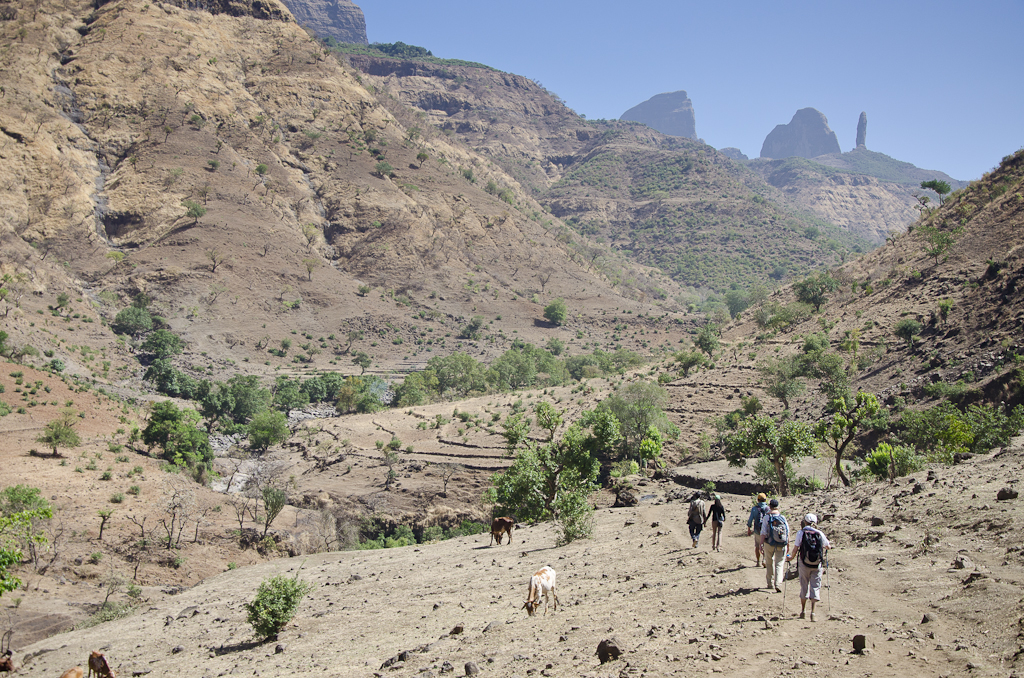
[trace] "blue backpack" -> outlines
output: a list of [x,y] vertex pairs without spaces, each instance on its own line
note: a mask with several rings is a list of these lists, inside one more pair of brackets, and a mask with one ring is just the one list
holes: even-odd
[[788,528],[785,520],[780,514],[768,516],[769,523],[767,543],[773,546],[786,546],[788,543]]

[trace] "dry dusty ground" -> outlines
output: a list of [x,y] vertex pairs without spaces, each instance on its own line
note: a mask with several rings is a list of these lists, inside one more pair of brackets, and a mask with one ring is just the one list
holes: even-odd
[[[1024,438],[960,466],[921,472],[894,485],[876,483],[784,500],[784,509],[792,520],[814,509],[835,545],[817,623],[795,619],[799,605],[794,581],[780,595],[764,589],[764,571],[754,567],[744,525],[749,498],[725,495],[729,511],[722,553],[710,552],[707,532],[698,551],[690,548],[681,504],[662,498],[672,484],[649,483],[638,508],[599,510],[593,538],[558,548],[550,525],[517,529],[513,546],[489,547],[485,535],[393,550],[331,553],[271,562],[217,575],[178,595],[143,607],[135,616],[82,631],[54,636],[20,651],[15,658],[32,675],[58,675],[100,648],[119,675],[338,675],[440,675],[450,665],[462,676],[466,662],[475,662],[485,675],[615,676],[725,674],[784,675],[807,673],[838,675],[1015,676],[1021,646],[1022,582],[1021,500],[996,501],[999,488],[1020,484]],[[276,643],[254,644],[242,607],[265,576],[291,573],[317,585]],[[559,610],[531,618],[521,609],[529,574],[546,563],[558,571]],[[599,641],[614,636],[625,653],[618,661],[602,666],[594,653]],[[851,638],[866,633],[874,649],[863,655],[851,654]],[[382,663],[404,651],[408,658],[382,670]],[[460,623],[462,635],[448,635]]]

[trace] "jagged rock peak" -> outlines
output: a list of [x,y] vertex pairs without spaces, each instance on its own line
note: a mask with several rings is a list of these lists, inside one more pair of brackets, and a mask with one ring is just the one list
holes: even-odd
[[643,123],[660,132],[669,135],[696,139],[694,108],[685,90],[659,94],[638,105],[631,108],[621,115],[620,120],[629,120]]
[[719,152],[733,160],[746,160],[750,159],[739,149],[734,147],[726,147],[719,149]]
[[362,10],[350,0],[282,0],[292,13],[299,24],[308,28],[321,38],[331,38],[345,43],[368,44],[365,19]]
[[861,112],[859,119],[857,128],[856,143],[856,148],[866,148],[867,117],[866,112]]
[[805,108],[797,111],[789,124],[776,126],[766,138],[761,150],[760,158],[783,158],[795,156],[811,158],[822,155],[841,152],[836,134],[829,127],[825,115],[813,108]]

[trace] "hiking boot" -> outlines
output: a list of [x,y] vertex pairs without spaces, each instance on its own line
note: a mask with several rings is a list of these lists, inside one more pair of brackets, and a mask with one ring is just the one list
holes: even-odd
[[780,593],[782,592],[782,589],[780,587],[776,586],[775,587],[775,592]]
[[805,613],[803,612],[801,612],[798,618],[802,620],[803,619],[805,619]]

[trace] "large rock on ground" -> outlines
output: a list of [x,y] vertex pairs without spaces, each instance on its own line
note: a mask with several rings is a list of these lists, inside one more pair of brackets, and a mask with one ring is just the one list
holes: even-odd
[[829,127],[826,117],[814,108],[804,108],[797,111],[789,124],[776,126],[766,138],[761,150],[760,157],[777,159],[795,156],[809,158],[841,152],[836,134]]
[[696,139],[694,109],[686,91],[679,91],[659,94],[638,105],[631,108],[621,115],[619,119],[641,122],[658,131],[670,135]]
[[340,42],[346,43],[367,44],[365,17],[361,9],[350,0],[282,0],[292,13],[299,24],[309,28],[320,38],[330,37]]

